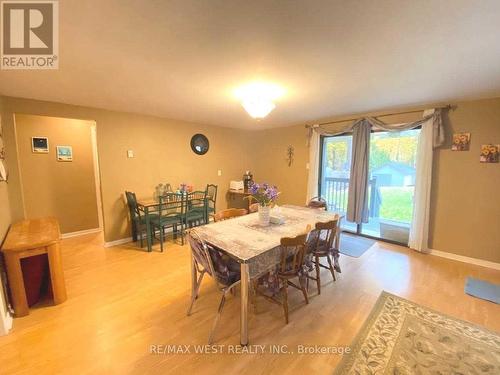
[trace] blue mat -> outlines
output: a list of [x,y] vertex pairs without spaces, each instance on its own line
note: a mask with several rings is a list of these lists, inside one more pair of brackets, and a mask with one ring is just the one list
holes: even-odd
[[498,285],[470,277],[468,277],[466,281],[465,288],[465,293],[470,295],[476,297],[493,302],[500,304],[500,285]]

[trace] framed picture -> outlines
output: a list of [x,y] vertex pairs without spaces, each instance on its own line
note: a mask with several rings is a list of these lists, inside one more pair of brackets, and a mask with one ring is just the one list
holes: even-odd
[[498,163],[499,159],[500,145],[486,144],[488,145],[482,145],[481,148],[480,162],[483,163]]
[[469,150],[471,134],[469,133],[455,133],[454,135],[453,133],[453,138],[452,151],[467,151]]
[[70,146],[56,146],[56,150],[57,160],[60,161],[71,161],[73,160],[73,156],[72,147]]
[[48,153],[49,151],[49,145],[48,138],[46,137],[32,137],[32,152],[35,153]]

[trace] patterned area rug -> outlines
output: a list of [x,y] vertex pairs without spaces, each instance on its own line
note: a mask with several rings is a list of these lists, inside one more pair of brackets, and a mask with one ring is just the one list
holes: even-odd
[[500,335],[470,323],[452,318],[386,292],[382,292],[374,308],[351,347],[351,353],[345,356],[335,370],[335,374],[443,374],[500,374]]

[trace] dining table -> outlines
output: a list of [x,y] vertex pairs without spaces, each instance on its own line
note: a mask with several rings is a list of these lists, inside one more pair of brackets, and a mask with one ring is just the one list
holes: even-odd
[[[160,206],[159,198],[142,198],[137,200],[137,206],[140,211],[142,211],[145,217],[146,230],[147,244],[147,248],[148,252],[152,252],[152,246],[153,240],[150,234],[151,232],[151,214],[156,214],[159,210],[159,204]],[[201,191],[193,192],[195,194],[187,194],[189,200],[207,200],[205,192]],[[181,199],[186,193],[179,193],[175,194]]]
[[[314,229],[315,224],[319,222],[326,222],[339,218],[339,226],[343,215],[334,212],[300,206],[284,205],[271,210],[271,217],[280,218],[279,223],[272,223],[263,227],[259,222],[258,213],[249,214],[228,220],[208,224],[196,228],[196,232],[201,239],[221,250],[240,264],[241,279],[240,284],[241,291],[240,320],[240,345],[248,345],[249,340],[248,329],[248,301],[250,280],[265,274],[280,262],[280,242],[282,237],[293,237],[305,232],[307,225]],[[196,273],[194,259],[192,259],[192,293],[195,293]],[[339,231],[336,232],[335,247],[338,248],[340,239]]]

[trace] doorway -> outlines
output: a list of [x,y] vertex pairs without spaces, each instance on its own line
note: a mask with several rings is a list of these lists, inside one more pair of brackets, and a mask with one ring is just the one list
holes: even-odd
[[[101,231],[103,226],[98,157],[96,143],[96,125],[94,121],[22,114],[14,115],[22,198],[25,218],[52,216],[58,219],[63,237],[68,237]],[[38,139],[43,139],[38,144],[38,148],[34,147]]]
[[[369,219],[367,223],[358,224],[343,220],[342,229],[353,233],[397,243],[407,245],[413,210],[413,204],[416,175],[416,154],[420,129],[413,129],[399,132],[376,131],[371,133],[370,142],[369,167],[368,200]],[[328,201],[328,210],[340,212],[344,215],[347,211],[347,206],[352,154],[352,134],[347,134],[333,136],[325,136],[321,138],[320,149],[319,193]]]

